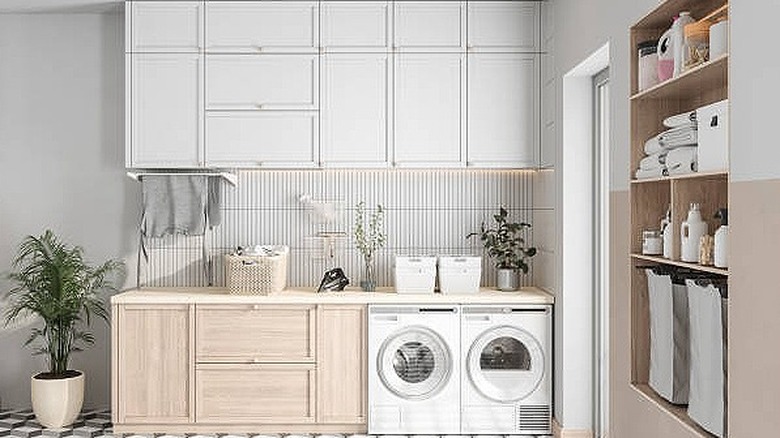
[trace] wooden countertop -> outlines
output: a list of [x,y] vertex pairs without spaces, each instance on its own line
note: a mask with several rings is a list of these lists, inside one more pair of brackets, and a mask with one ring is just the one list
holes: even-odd
[[523,288],[515,292],[502,292],[495,289],[484,288],[474,294],[417,294],[397,293],[391,288],[381,288],[375,292],[367,292],[349,289],[343,292],[329,292],[317,293],[312,289],[291,289],[267,295],[232,295],[224,288],[149,288],[131,289],[111,297],[111,304],[328,304],[500,304],[553,304],[555,298],[545,290],[534,287]]

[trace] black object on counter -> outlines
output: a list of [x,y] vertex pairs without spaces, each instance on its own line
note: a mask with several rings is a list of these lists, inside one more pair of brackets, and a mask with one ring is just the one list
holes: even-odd
[[332,291],[342,291],[349,284],[349,280],[341,268],[335,268],[325,272],[324,276],[317,291],[317,292]]

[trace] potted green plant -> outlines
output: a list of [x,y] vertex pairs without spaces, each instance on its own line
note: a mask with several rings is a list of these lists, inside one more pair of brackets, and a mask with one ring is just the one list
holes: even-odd
[[356,206],[354,233],[355,244],[363,257],[364,261],[364,274],[360,284],[361,288],[365,291],[373,291],[376,289],[375,266],[375,253],[385,245],[386,241],[386,236],[384,233],[384,209],[382,205],[378,205],[375,211],[367,219],[366,214],[365,202],[361,201]]
[[467,235],[467,239],[478,235],[483,244],[489,257],[494,258],[497,271],[497,285],[499,290],[506,291],[517,290],[519,283],[518,275],[520,271],[525,275],[529,268],[527,261],[537,253],[536,247],[526,247],[524,235],[526,229],[531,228],[531,224],[523,222],[510,222],[508,218],[508,212],[504,207],[500,207],[499,213],[494,215],[495,227],[489,229],[483,221],[479,232],[473,232]]
[[94,316],[108,322],[108,311],[102,294],[116,290],[111,279],[123,269],[123,264],[117,261],[110,260],[98,266],[91,266],[84,260],[83,249],[77,246],[73,247],[61,242],[52,231],[47,230],[40,237],[28,236],[21,242],[9,278],[14,285],[7,295],[9,305],[4,313],[6,326],[19,318],[34,315],[42,321],[42,327],[34,327],[24,346],[35,344],[34,354],[46,355],[49,371],[35,374],[31,379],[31,396],[33,410],[39,423],[48,428],[60,428],[72,424],[82,408],[84,391],[84,373],[69,368],[70,354],[94,343],[94,336],[84,329]]

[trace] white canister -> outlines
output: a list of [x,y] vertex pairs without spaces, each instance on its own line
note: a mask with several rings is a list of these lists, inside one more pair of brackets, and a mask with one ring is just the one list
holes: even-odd
[[663,243],[660,231],[651,230],[643,231],[642,248],[642,255],[662,255],[663,251]]
[[654,86],[659,83],[658,74],[658,56],[657,52],[658,40],[643,41],[637,45],[638,55],[638,91],[643,91]]
[[681,261],[695,263],[699,261],[700,238],[708,233],[708,224],[702,218],[699,203],[691,203],[687,218],[681,225]]
[[720,57],[728,52],[728,20],[724,20],[710,26],[709,31],[709,47],[710,59],[714,59]]

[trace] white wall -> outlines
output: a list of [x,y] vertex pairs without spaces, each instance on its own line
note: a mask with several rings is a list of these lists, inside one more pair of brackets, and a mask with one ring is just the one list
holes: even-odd
[[[7,272],[17,244],[27,234],[38,234],[49,227],[67,241],[84,246],[89,260],[100,262],[108,258],[120,258],[128,261],[128,278],[134,279],[138,186],[123,174],[124,97],[123,22],[120,13],[105,14],[76,14],[0,15],[0,188],[0,272]],[[0,328],[0,393],[3,406],[29,406],[29,376],[44,368],[41,357],[32,358],[22,344],[28,334],[29,327],[11,331]],[[108,326],[99,321],[93,327],[97,339],[95,348],[74,355],[73,366],[87,373],[86,406],[107,406],[109,399],[109,353]],[[4,279],[0,281],[0,294],[8,290],[9,284]]]

